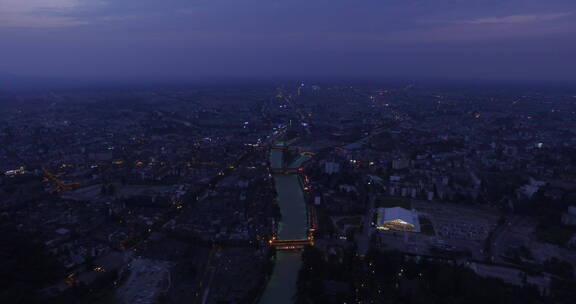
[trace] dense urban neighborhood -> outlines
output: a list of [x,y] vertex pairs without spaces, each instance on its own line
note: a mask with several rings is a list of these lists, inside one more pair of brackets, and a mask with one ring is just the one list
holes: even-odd
[[408,83],[394,84],[288,82],[284,83],[208,86],[120,87],[42,91],[0,91],[0,256],[0,303],[336,303],[571,303],[575,297],[576,237],[576,91],[559,87],[499,87],[422,86]]

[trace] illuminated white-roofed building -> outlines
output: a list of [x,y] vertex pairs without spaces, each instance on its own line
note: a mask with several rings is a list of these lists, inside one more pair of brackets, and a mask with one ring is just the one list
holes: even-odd
[[420,228],[417,211],[413,210],[409,210],[401,207],[397,207],[387,208],[381,207],[377,209],[377,217],[376,228],[380,230],[396,230],[405,231],[420,232]]

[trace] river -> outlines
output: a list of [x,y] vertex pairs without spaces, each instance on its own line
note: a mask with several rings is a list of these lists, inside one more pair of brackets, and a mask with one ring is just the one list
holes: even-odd
[[[278,240],[301,239],[306,239],[308,226],[307,221],[307,217],[306,204],[303,191],[297,174],[274,174],[275,184],[282,216],[282,220],[278,225]],[[296,284],[302,261],[301,260],[301,251],[293,251],[279,250],[276,254],[276,258],[274,271],[258,304],[282,304],[295,303],[293,298],[297,289]],[[270,160],[272,168],[283,168],[283,154],[282,150],[271,150],[270,155]],[[297,168],[309,158],[306,156],[301,156],[286,167],[291,168]]]

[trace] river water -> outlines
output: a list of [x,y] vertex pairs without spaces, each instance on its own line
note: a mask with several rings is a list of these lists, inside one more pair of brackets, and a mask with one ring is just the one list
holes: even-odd
[[[275,184],[282,216],[282,220],[278,225],[278,239],[282,240],[295,239],[307,239],[307,216],[306,205],[302,188],[297,174],[274,174]],[[297,289],[296,284],[302,261],[301,260],[301,251],[289,251],[281,250],[276,252],[276,259],[274,271],[258,304],[285,304],[294,303],[294,296]],[[282,150],[272,150],[270,154],[270,160],[272,168],[283,168]],[[301,156],[286,167],[290,168],[297,168],[309,158],[305,156]]]
[[289,251],[284,250],[280,251],[277,251],[274,271],[262,296],[258,304],[294,304],[294,295],[296,294],[297,288],[296,283],[298,278],[298,274],[302,264],[300,251]]

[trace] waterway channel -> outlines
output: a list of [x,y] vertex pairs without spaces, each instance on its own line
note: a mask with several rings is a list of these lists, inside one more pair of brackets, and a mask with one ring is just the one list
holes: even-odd
[[[274,177],[276,190],[278,194],[278,201],[281,211],[282,219],[278,226],[278,240],[302,239],[306,239],[308,226],[307,221],[307,217],[306,204],[303,191],[297,174],[275,174]],[[301,267],[301,251],[293,251],[279,250],[276,254],[276,258],[274,271],[258,304],[285,304],[294,303],[294,296],[297,290],[296,285],[299,271]],[[270,153],[270,160],[272,168],[297,168],[309,158],[306,156],[301,156],[285,167],[283,160],[283,151],[273,149]]]

